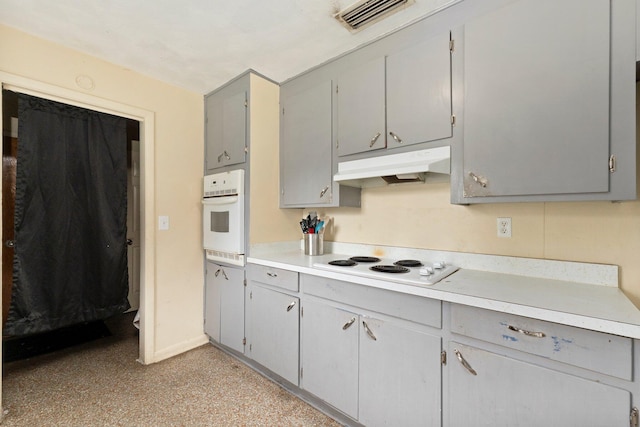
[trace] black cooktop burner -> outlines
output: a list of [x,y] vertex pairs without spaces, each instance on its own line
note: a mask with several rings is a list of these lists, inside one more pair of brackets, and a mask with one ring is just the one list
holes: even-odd
[[349,259],[356,262],[365,263],[371,263],[378,262],[381,260],[380,259],[376,257],[364,256],[356,256],[349,258]]
[[388,273],[405,273],[411,271],[407,268],[402,266],[396,265],[377,265],[370,267],[370,270],[379,272]]
[[398,266],[409,267],[419,267],[424,266],[422,262],[418,260],[414,260],[408,259],[406,260],[400,260],[395,262],[394,264]]
[[350,259],[346,259],[348,260],[337,260],[329,261],[328,263],[329,265],[340,266],[353,266],[358,264],[354,261]]

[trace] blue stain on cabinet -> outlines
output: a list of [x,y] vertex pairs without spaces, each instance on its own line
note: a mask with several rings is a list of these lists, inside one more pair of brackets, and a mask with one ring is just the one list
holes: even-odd
[[503,333],[502,337],[504,340],[512,342],[516,342],[519,340],[516,337],[504,334]]
[[552,339],[554,344],[553,347],[554,352],[558,352],[562,350],[563,345],[569,344],[573,344],[573,340],[569,339],[560,338],[556,336],[551,336],[551,340]]

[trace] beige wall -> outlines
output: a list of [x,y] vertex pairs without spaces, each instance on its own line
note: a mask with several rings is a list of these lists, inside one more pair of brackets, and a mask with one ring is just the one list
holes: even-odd
[[299,224],[301,216],[301,210],[278,209],[279,198],[279,86],[251,73],[250,144],[251,156],[250,172],[250,244],[295,240],[301,238]]
[[[640,202],[513,203],[461,206],[449,204],[449,184],[402,184],[372,189],[362,189],[362,209],[327,209],[325,213],[335,218],[334,225],[328,229],[324,239],[329,240],[453,251],[611,264],[620,265],[621,289],[640,308]],[[509,239],[497,237],[497,217],[511,217],[513,237]]]
[[[153,343],[152,359],[167,357],[203,340],[203,261],[201,245],[201,196],[203,153],[203,95],[172,86],[123,68],[25,34],[0,25],[0,71],[77,92],[150,111],[154,113],[155,188],[151,219],[163,214],[170,216],[170,231],[155,231],[155,271],[149,273],[150,277],[155,277],[155,282],[146,284],[153,287],[154,326],[151,339]],[[90,76],[94,83],[94,88],[85,91],[75,83],[78,75]]]

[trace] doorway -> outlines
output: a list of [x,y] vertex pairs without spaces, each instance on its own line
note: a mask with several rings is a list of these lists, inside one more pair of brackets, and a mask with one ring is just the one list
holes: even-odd
[[[140,247],[140,323],[138,362],[147,365],[156,361],[154,337],[155,331],[155,248],[153,244],[155,240],[154,218],[155,214],[155,196],[154,192],[155,180],[154,160],[155,132],[155,114],[151,111],[68,89],[0,71],[0,84],[2,88],[43,98],[131,119],[138,121],[140,128],[139,140],[140,144]],[[0,394],[1,392],[1,376],[0,378]]]
[[[15,234],[14,225],[15,221],[16,191],[16,175],[18,171],[17,156],[18,146],[21,146],[18,131],[18,123],[22,121],[19,111],[18,104],[18,93],[6,90],[3,90],[2,96],[3,128],[3,174],[2,235],[2,322],[3,329],[6,330],[9,308],[12,304],[11,298],[13,297],[12,289],[16,282],[13,276],[15,243]],[[127,239],[125,267],[129,274],[127,298],[131,307],[128,311],[137,311],[140,306],[140,279],[139,281],[140,261],[140,209],[139,200],[140,178],[140,125],[138,121],[124,118],[120,119],[122,124],[126,126],[126,150],[122,144],[118,150],[117,144],[112,148],[126,156],[126,223]],[[104,279],[105,290],[110,289],[121,289],[122,285],[127,286],[127,281],[126,277],[116,275],[109,279]],[[113,299],[114,294],[110,297],[105,296],[109,300],[105,300],[100,297],[97,301],[99,305],[95,307],[100,311],[107,308],[101,304],[111,304],[116,302]],[[87,234],[83,234],[86,243],[91,242],[95,239]],[[84,112],[91,113],[88,109],[78,108],[72,111]],[[35,336],[27,338],[33,342],[38,343],[38,336]],[[29,291],[29,295],[40,295],[41,291],[33,289],[36,293]],[[91,316],[90,311],[83,311],[81,317]],[[68,120],[66,116],[68,109],[58,111]],[[49,102],[35,97],[29,97],[34,101]],[[74,179],[77,183],[79,179],[84,182],[82,177],[75,175]],[[116,123],[111,121],[106,121],[101,125],[109,127],[108,123]],[[65,150],[69,149],[65,144],[61,144],[60,149]],[[70,320],[76,317],[80,313],[78,312],[75,316],[68,312],[71,317],[67,318]],[[112,195],[118,194],[110,190],[106,187],[103,187],[105,191],[110,191]],[[49,306],[42,306],[40,302],[39,308],[47,310]],[[37,344],[33,349],[36,351],[41,350]],[[31,268],[26,266],[32,264],[22,262],[26,268]],[[125,140],[124,127],[121,136]],[[79,154],[74,147],[73,150],[74,155]],[[56,306],[57,302],[52,302],[52,309]],[[43,206],[50,214],[49,208],[54,206],[47,207]],[[117,277],[122,277],[125,281],[123,282]],[[78,305],[69,308],[75,310]],[[81,243],[71,238],[76,244]],[[26,278],[33,274],[28,272]],[[83,310],[91,310],[90,306]],[[32,284],[41,283],[39,280]],[[66,287],[67,290],[77,288],[70,288]],[[113,283],[112,279],[118,279]],[[48,320],[44,324],[49,325]],[[61,106],[67,104],[56,104]],[[35,248],[41,247],[37,244]],[[80,285],[82,282],[75,282]],[[80,337],[84,334],[77,334]],[[30,164],[30,160],[25,165]],[[125,167],[124,162],[121,167]],[[67,199],[63,197],[61,201]],[[20,300],[24,304],[26,301]],[[39,102],[38,107],[42,106]],[[33,267],[40,264],[36,263]],[[47,106],[52,105],[50,102]],[[124,233],[120,236],[124,237]],[[85,247],[84,243],[81,247]],[[122,226],[125,225],[123,221]],[[75,230],[77,230],[77,223]]]

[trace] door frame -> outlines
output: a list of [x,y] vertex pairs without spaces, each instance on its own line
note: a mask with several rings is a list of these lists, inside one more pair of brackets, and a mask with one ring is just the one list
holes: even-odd
[[[140,325],[138,361],[143,364],[153,363],[155,358],[154,338],[155,334],[155,222],[155,170],[154,158],[155,136],[155,112],[139,108],[80,92],[48,84],[35,80],[0,71],[0,84],[1,88],[79,107],[136,120],[140,123],[140,172],[141,176],[140,191],[141,243],[140,288]],[[2,122],[2,95],[0,90],[0,125]],[[0,375],[0,403],[1,401],[1,379]],[[0,201],[2,196],[0,188]]]

